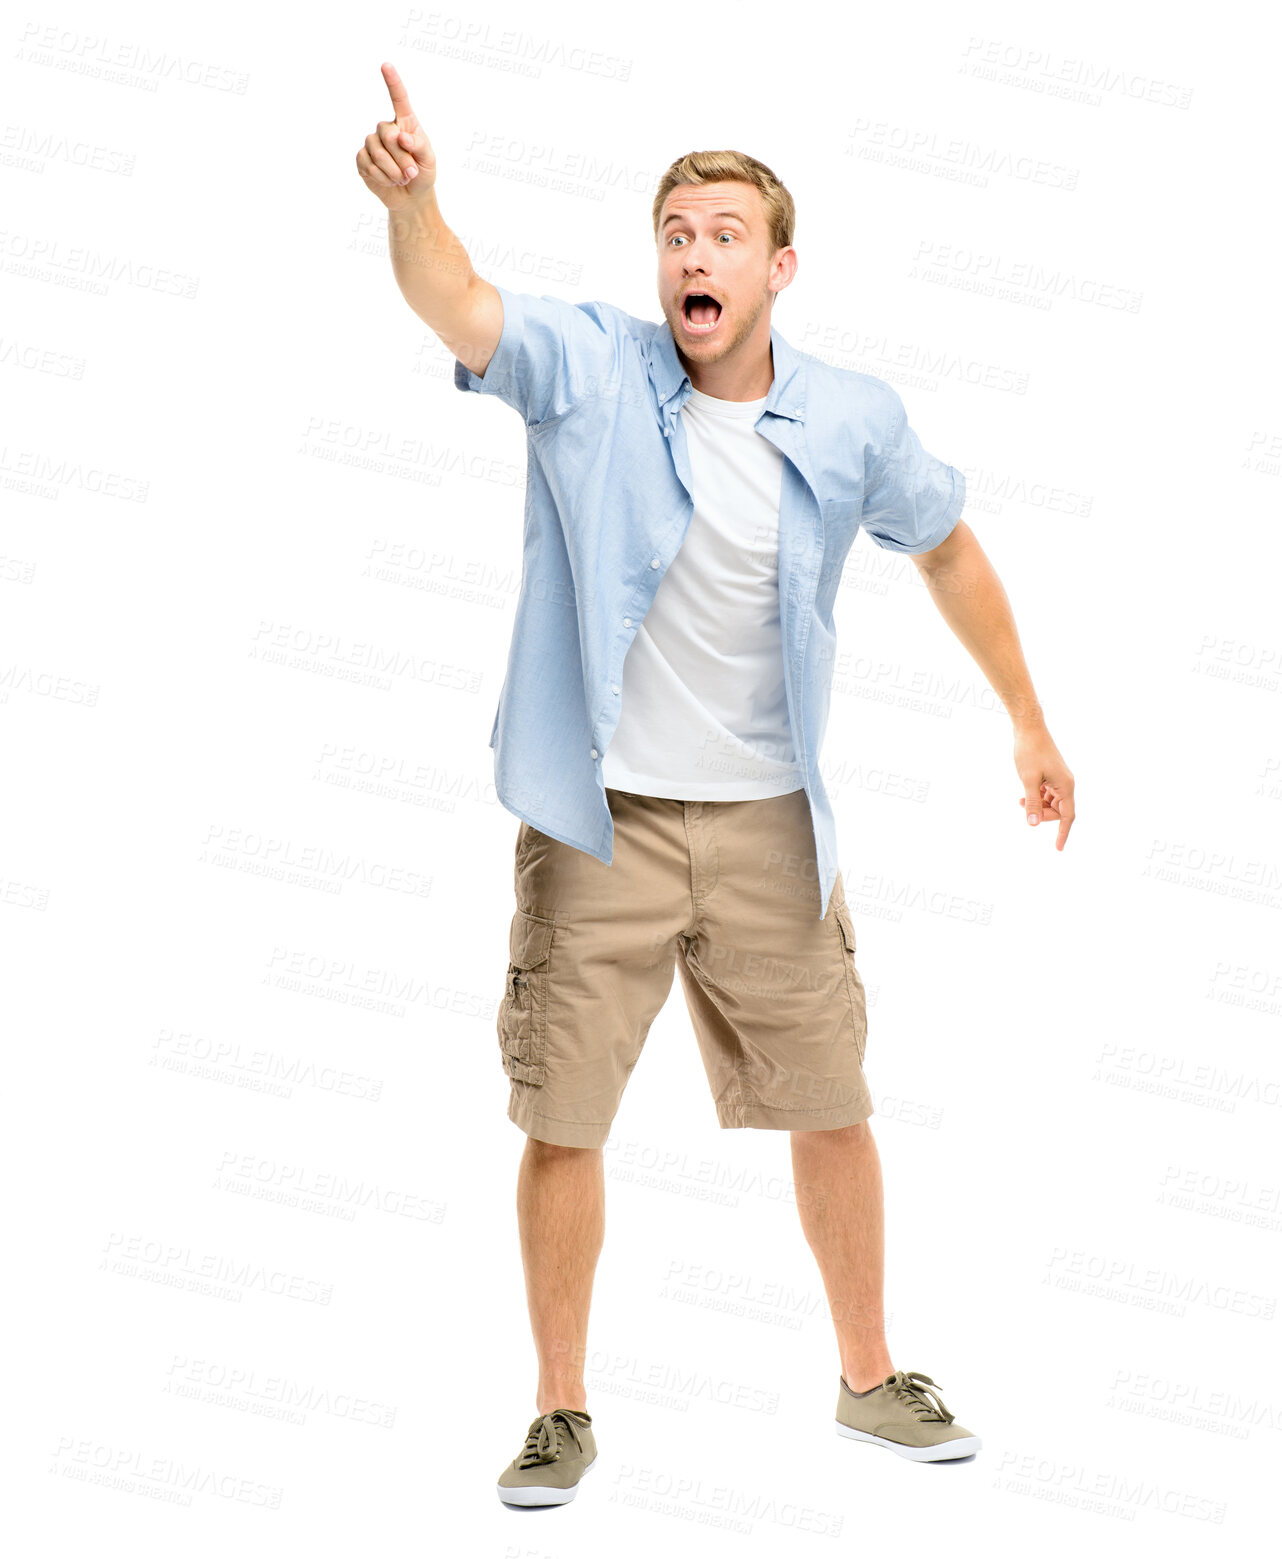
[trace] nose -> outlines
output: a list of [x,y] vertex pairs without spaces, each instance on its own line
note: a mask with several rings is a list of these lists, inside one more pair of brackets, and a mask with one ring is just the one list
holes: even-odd
[[696,272],[707,275],[707,267],[703,260],[703,256],[707,245],[707,240],[701,238],[694,240],[683,249],[683,274],[687,276]]

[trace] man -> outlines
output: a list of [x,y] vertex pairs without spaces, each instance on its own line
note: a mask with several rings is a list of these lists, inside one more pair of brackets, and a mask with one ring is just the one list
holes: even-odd
[[739,152],[689,153],[662,178],[653,205],[662,326],[601,302],[576,304],[499,289],[479,277],[436,206],[436,159],[394,68],[383,65],[396,119],[379,123],[356,157],[361,178],[387,207],[394,273],[407,301],[457,358],[456,387],[500,397],[526,420],[529,458],[521,594],[492,740],[500,800],[519,818],[510,958],[497,1027],[512,1119],[528,1135],[517,1188],[521,1243],[539,1372],[536,1419],[497,1489],[508,1504],[566,1503],[597,1453],[582,1380],[591,1289],[603,1235],[603,1144],[648,1030],[679,970],[721,1126],[788,1130],[802,1225],[825,1282],[841,1360],[837,1430],[919,1461],[971,1456],[981,1441],[955,1421],[928,1375],[894,1368],[883,1333],[883,1192],[863,1064],[867,1015],[828,801],[818,769],[836,645],[831,613],[845,557],[861,526],[881,546],[912,556],[938,607],[1009,710],[1027,821],[1056,820],[1061,850],[1073,819],[1073,777],[1048,734],[1002,587],[966,523],[962,473],[924,452],[891,385],[796,352],[770,324],[774,298],[794,279],[793,200],[767,166]]

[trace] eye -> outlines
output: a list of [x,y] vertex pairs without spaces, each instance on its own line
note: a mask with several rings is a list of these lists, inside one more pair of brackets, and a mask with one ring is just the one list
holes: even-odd
[[735,236],[733,234],[727,231],[724,231],[718,235],[719,238],[724,237],[728,238],[732,238]]
[[669,242],[670,245],[681,239],[683,235],[675,234],[670,237]]

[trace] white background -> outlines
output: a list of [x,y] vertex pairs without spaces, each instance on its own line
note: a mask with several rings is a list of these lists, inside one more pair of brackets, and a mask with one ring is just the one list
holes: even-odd
[[[10,1253],[8,1520],[30,1523],[22,1552],[591,1555],[897,1552],[974,1540],[987,1551],[1194,1553],[1262,1531],[1282,1407],[1278,1370],[1282,739],[1275,197],[1274,57],[1262,7],[1118,7],[827,7],[366,9],[231,4],[21,7],[4,23],[3,565],[0,569]],[[767,161],[797,198],[799,271],[773,319],[794,345],[896,384],[926,447],[967,473],[969,522],[1005,582],[1052,734],[1077,778],[1079,817],[1065,852],[1023,824],[1008,720],[905,560],[857,539],[837,607],[842,652],[824,756],[870,1006],[867,1064],[888,1194],[887,1300],[895,1365],[927,1372],[985,1448],[972,1462],[923,1467],[834,1434],[838,1360],[821,1285],[791,1202],[786,1136],[719,1131],[678,986],[651,1033],[607,1149],[607,1239],[595,1289],[587,1386],[602,1458],[567,1509],[513,1514],[493,1493],[536,1408],[513,1194],[523,1135],[509,1122],[493,1018],[504,980],[516,820],[495,801],[488,744],[519,581],[525,440],[512,410],[452,388],[452,360],[401,299],[387,257],[385,211],[356,176],[355,151],[390,107],[378,69],[396,63],[438,153],[440,207],[485,276],[514,289],[611,302],[658,320],[649,201],[662,169],[690,148],[734,146]]]

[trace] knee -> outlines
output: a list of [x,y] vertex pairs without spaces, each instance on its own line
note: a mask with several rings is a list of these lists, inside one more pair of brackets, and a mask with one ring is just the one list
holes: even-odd
[[794,1141],[800,1141],[803,1145],[812,1143],[818,1146],[838,1148],[846,1146],[862,1145],[872,1139],[870,1119],[865,1119],[843,1127],[806,1131],[795,1131],[791,1133]]
[[600,1157],[603,1151],[602,1147],[588,1147],[572,1146],[549,1142],[529,1136],[526,1143],[526,1155],[544,1162],[565,1161],[592,1156]]

